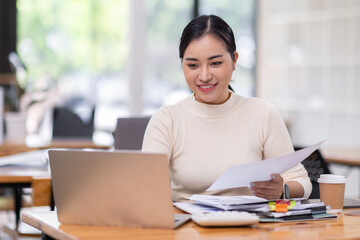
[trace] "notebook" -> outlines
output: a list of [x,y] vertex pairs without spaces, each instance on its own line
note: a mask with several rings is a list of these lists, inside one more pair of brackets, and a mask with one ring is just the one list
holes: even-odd
[[172,202],[168,162],[165,154],[145,153],[137,151],[103,151],[99,150],[93,151],[69,150],[48,150],[52,179],[54,198],[59,222],[65,224],[135,227],[175,229],[190,219],[190,214],[174,214],[174,208]]

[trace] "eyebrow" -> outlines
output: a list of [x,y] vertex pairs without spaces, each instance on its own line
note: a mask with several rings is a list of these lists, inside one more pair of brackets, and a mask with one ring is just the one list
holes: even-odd
[[[223,55],[215,55],[210,57],[209,56],[208,60],[211,60],[216,58],[223,57]],[[190,58],[185,58],[185,60],[190,61],[200,61],[196,58],[194,58],[188,57]]]

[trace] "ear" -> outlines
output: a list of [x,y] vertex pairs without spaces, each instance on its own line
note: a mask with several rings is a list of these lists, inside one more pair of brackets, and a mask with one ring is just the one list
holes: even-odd
[[235,51],[234,54],[235,58],[233,64],[233,70],[237,69],[236,68],[236,65],[239,55],[237,51]]

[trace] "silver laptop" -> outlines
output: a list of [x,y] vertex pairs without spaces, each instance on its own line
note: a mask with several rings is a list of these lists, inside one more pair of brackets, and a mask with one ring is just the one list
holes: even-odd
[[59,221],[64,224],[98,225],[107,226],[115,226],[174,229],[178,227],[190,219],[190,214],[176,214],[174,219],[174,208],[172,204],[170,181],[167,158],[165,154],[144,153],[136,151],[92,151],[70,150],[48,150],[52,179],[54,198]]
[[358,199],[352,198],[344,198],[343,208],[359,208],[360,206],[360,201]]

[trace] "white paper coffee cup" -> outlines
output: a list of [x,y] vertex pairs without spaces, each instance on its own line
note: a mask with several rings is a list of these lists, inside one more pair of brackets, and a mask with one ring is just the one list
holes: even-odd
[[343,208],[344,195],[345,191],[346,178],[343,176],[331,174],[322,174],[318,180],[320,192],[320,200],[324,202],[326,206],[330,206],[329,213],[341,213]]

